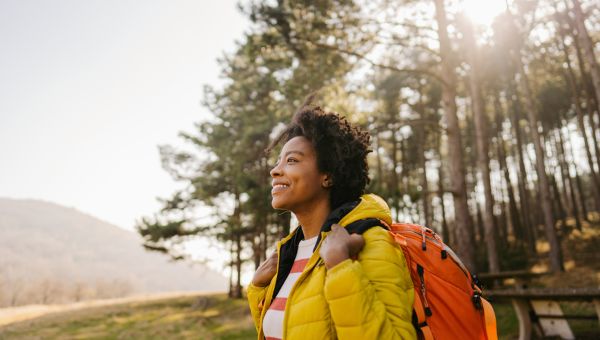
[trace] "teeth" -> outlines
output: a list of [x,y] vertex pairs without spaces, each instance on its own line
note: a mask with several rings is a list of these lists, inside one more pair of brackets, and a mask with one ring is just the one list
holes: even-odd
[[273,187],[275,188],[284,188],[288,187],[288,185],[278,184]]

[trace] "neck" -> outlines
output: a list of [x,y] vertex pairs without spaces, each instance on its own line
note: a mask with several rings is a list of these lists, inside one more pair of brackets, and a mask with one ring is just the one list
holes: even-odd
[[301,211],[295,211],[294,213],[303,231],[304,239],[309,239],[318,235],[323,224],[331,211],[331,209],[328,200],[326,204],[320,204],[305,210]]

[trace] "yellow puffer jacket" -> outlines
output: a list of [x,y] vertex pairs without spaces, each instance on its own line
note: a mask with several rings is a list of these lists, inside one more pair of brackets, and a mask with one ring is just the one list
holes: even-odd
[[[288,297],[284,317],[283,338],[291,340],[324,339],[416,339],[415,330],[411,322],[414,295],[413,286],[402,251],[388,232],[382,228],[375,227],[367,230],[363,235],[366,242],[356,261],[349,259],[327,271],[318,253],[323,240],[327,237],[328,231],[322,231],[316,248],[304,270],[291,290]],[[376,195],[363,195],[358,205],[354,204],[349,212],[342,211],[339,222],[344,227],[353,222],[368,218],[377,218],[391,225],[391,216],[387,204]],[[264,316],[272,301],[277,279],[277,273],[268,287],[258,287],[250,284],[247,291],[250,308],[258,333],[258,339],[264,339],[262,324]],[[281,269],[282,256],[281,249],[299,232],[298,228],[276,245]]]

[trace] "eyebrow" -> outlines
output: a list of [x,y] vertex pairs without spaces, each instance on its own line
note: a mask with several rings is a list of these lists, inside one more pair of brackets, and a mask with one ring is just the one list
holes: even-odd
[[285,157],[291,154],[295,153],[300,155],[302,156],[306,155],[301,151],[297,150],[289,150],[291,151],[286,152],[284,156]]
[[[301,156],[305,156],[305,155],[302,151],[296,150],[289,150],[291,151],[287,151],[283,157],[284,158],[291,154],[297,154]],[[276,159],[279,161],[282,157],[280,156]]]

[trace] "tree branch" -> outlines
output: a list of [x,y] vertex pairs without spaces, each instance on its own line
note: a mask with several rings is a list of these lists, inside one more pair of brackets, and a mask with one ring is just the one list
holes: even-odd
[[400,68],[390,65],[378,63],[370,59],[365,55],[361,53],[353,51],[346,50],[337,46],[319,43],[307,40],[303,40],[306,42],[320,48],[324,48],[336,51],[345,54],[353,56],[365,61],[375,67],[391,70],[400,73],[407,73],[411,74],[424,75],[435,79],[441,83],[445,84],[444,80],[437,74],[433,72],[427,70],[421,69],[412,69]]

